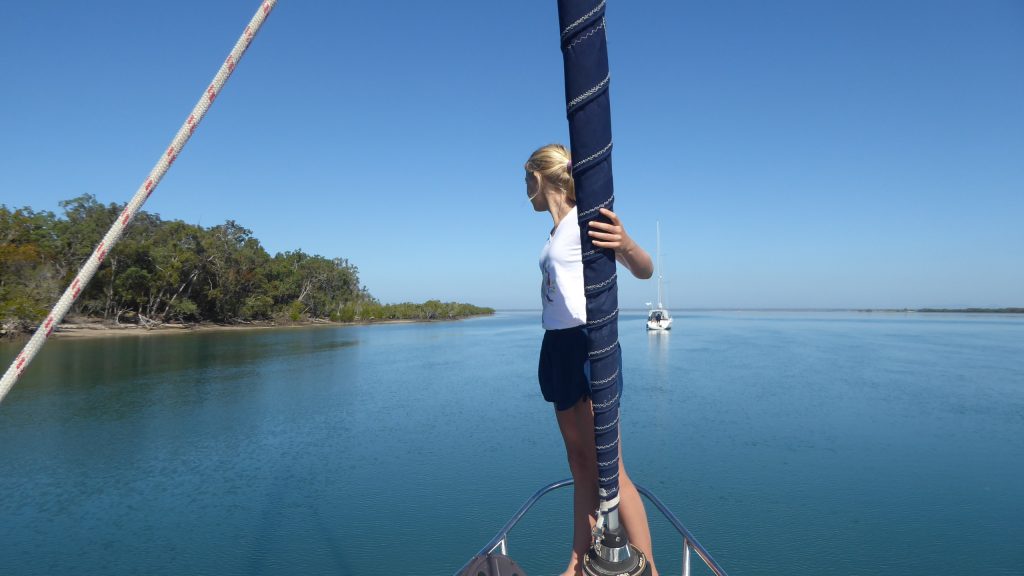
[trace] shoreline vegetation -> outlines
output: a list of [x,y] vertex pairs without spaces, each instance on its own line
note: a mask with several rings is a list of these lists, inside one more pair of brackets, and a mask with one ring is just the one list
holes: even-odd
[[[344,258],[328,258],[295,250],[270,255],[249,230],[232,220],[208,228],[175,220],[163,220],[159,215],[140,210],[117,247],[105,256],[93,279],[68,311],[69,322],[56,329],[60,334],[114,332],[133,328],[166,331],[288,326],[366,324],[379,322],[452,320],[495,313],[493,309],[463,303],[432,300],[422,303],[381,304],[359,280],[357,267]],[[112,221],[122,215],[121,205],[100,203],[90,194],[59,202],[63,216],[26,207],[11,210],[0,203],[0,338],[33,333],[100,241]]]
[[[492,315],[493,311],[479,314],[466,315],[457,317],[424,319],[420,318],[370,318],[365,320],[337,321],[322,319],[309,319],[295,322],[289,321],[262,320],[229,324],[205,322],[201,323],[166,323],[146,326],[126,323],[114,324],[98,319],[83,317],[67,319],[54,330],[51,339],[86,339],[128,336],[142,336],[168,334],[186,334],[277,329],[299,329],[319,327],[336,327],[415,323],[447,322]],[[32,334],[28,332],[7,335],[8,340],[27,340]]]

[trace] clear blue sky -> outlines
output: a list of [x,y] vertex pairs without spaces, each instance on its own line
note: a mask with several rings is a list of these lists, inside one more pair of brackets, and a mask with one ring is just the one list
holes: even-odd
[[[617,209],[633,237],[654,253],[656,219],[661,219],[668,306],[676,307],[884,307],[1024,306],[1024,4],[1018,0],[754,1],[608,1]],[[354,2],[281,0],[214,107],[145,209],[167,217],[210,226],[232,218],[250,228],[271,253],[297,248],[354,262],[370,291],[384,301],[459,300],[498,307],[539,308],[538,255],[552,222],[525,203],[521,165],[535,146],[567,139],[555,0]],[[122,0],[106,2],[9,2],[0,21],[0,204],[57,210],[57,201],[90,192],[104,202],[125,202],[145,178],[259,4],[257,0],[148,2]],[[655,296],[655,284],[628,279],[619,284],[622,307],[640,307]]]

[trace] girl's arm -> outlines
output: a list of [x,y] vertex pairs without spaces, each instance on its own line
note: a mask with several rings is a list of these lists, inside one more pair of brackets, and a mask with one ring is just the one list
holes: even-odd
[[650,255],[634,241],[629,237],[616,214],[610,210],[603,208],[599,211],[609,219],[610,223],[594,221],[589,222],[590,229],[588,233],[594,246],[614,249],[617,261],[624,265],[636,278],[647,279],[653,275],[653,265]]

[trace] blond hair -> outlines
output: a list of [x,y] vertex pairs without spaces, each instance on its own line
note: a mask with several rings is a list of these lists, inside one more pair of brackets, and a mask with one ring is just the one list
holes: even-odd
[[532,172],[538,172],[547,183],[563,191],[569,200],[575,203],[575,189],[571,169],[571,159],[569,151],[563,146],[559,144],[549,144],[534,151],[525,165],[526,170]]

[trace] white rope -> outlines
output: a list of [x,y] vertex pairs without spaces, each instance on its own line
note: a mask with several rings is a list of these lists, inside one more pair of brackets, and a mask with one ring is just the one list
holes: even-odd
[[611,500],[604,500],[609,494],[604,490],[600,488],[599,493],[601,498],[598,509],[596,511],[596,523],[593,532],[596,547],[600,545],[600,541],[610,512],[616,510],[619,504],[619,496],[617,493]]
[[585,287],[585,292],[589,293],[596,290],[606,286],[615,280],[617,276],[617,273],[613,273],[613,275],[604,281],[591,285]]
[[146,179],[129,202],[47,317],[12,363],[0,380],[0,403],[41,348],[56,326],[61,322],[71,306],[94,275],[105,257],[120,239],[125,229],[157,186],[203,118],[272,9],[278,0],[263,0],[261,5],[187,119],[179,130]]
[[599,503],[599,510],[602,512],[606,512],[614,508],[619,505],[619,496],[617,495],[609,501],[603,501]]
[[600,350],[594,351],[588,351],[588,358],[593,358],[598,357],[614,348],[618,343],[617,339],[616,342],[609,346]]
[[619,375],[619,369],[616,369],[614,373],[610,376],[604,379],[593,381],[590,382],[592,390],[594,387],[601,388],[605,384],[609,383]]
[[606,0],[602,0],[597,6],[588,13],[575,21],[562,31],[561,36],[563,40],[576,28],[599,11],[605,6]]
[[578,220],[582,221],[583,220],[592,213],[599,211],[601,207],[602,208],[607,206],[611,204],[614,199],[614,195],[613,195],[599,205],[587,210],[583,212],[578,215]]
[[568,48],[570,49],[593,36],[599,31],[605,28],[606,24],[605,18],[602,18],[600,23],[596,27],[592,28],[589,32],[578,37],[569,44]]
[[602,426],[595,426],[595,433],[603,432],[604,431],[619,423],[620,417],[617,415],[615,419],[610,423],[606,425]]
[[567,105],[567,112],[571,112],[576,106],[606,86],[607,86],[610,81],[610,72],[602,81],[582,94],[570,101]]
[[[612,147],[613,143],[609,142],[604,148],[579,162],[573,164],[572,169],[574,176],[577,169],[605,153]],[[599,208],[604,206],[614,198],[614,196],[612,196],[599,206],[586,211],[577,217],[582,220],[585,216]]]
[[587,323],[588,326],[595,326],[603,323],[607,321],[618,314],[619,310],[618,308],[610,314],[601,319],[589,321]]

